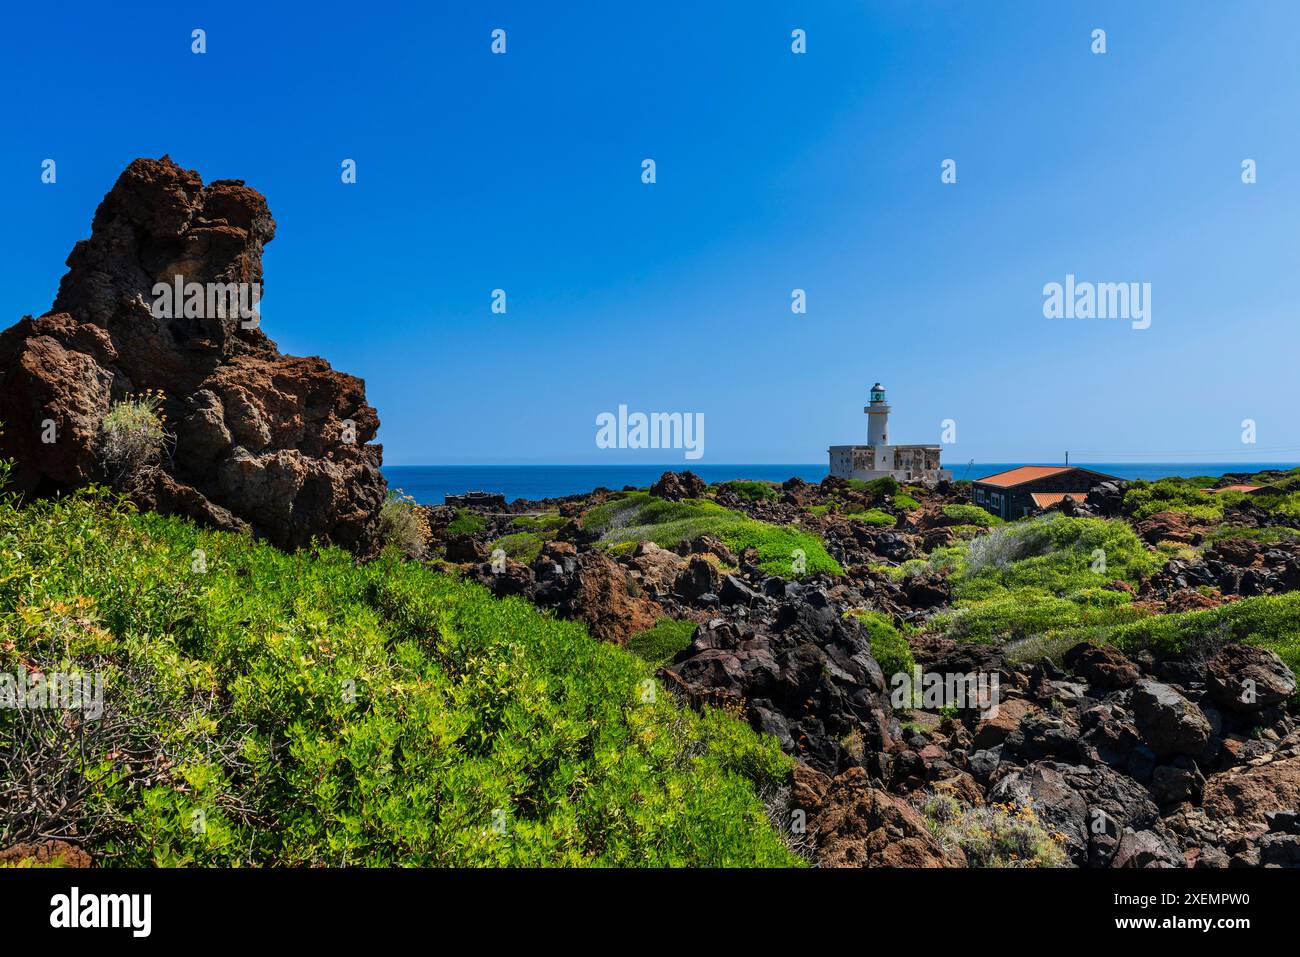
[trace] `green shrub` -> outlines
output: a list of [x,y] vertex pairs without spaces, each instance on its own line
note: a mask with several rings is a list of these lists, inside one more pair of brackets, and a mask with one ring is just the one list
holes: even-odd
[[545,540],[544,536],[535,532],[524,531],[505,535],[490,544],[491,550],[500,549],[509,557],[526,564],[530,564],[539,556]]
[[846,613],[861,622],[869,638],[873,656],[882,669],[887,685],[895,674],[912,674],[915,662],[911,647],[906,638],[895,626],[890,616],[882,612],[865,609],[853,609]]
[[896,496],[901,487],[897,480],[890,475],[871,480],[848,479],[849,486],[858,491],[863,492],[878,500],[883,496]]
[[461,507],[447,526],[446,531],[448,535],[475,535],[486,529],[487,525],[486,521],[482,516]]
[[748,501],[776,500],[780,494],[776,486],[768,482],[749,480],[735,480],[722,483],[727,487],[735,491],[739,497]]
[[166,455],[169,437],[165,429],[166,417],[162,410],[163,395],[147,391],[113,404],[101,420],[98,451],[101,463],[111,482],[119,488],[130,491],[139,488],[162,463]]
[[1064,835],[1050,831],[1041,822],[1029,804],[1003,804],[963,806],[950,795],[936,794],[924,799],[921,809],[928,826],[941,844],[961,847],[971,868],[1035,868],[1068,866]]
[[1043,593],[1041,589],[1026,587],[1002,591],[981,600],[961,602],[958,607],[938,614],[930,620],[929,627],[957,640],[996,643],[1018,641],[1062,629],[1073,629],[1133,621],[1145,613],[1132,605],[1125,593],[1108,592],[1118,598],[1111,604],[1092,604]]
[[1004,588],[1035,587],[1059,596],[1121,579],[1135,586],[1164,563],[1160,556],[1148,550],[1125,521],[1069,517],[1054,513],[1000,526],[964,545],[955,579],[959,597],[978,598]]
[[555,531],[565,524],[569,520],[557,512],[547,512],[537,515],[521,515],[511,520],[510,525],[521,530],[541,533]]
[[[737,554],[751,546],[758,551],[760,567],[768,574],[794,577],[821,572],[842,576],[844,570],[826,551],[820,537],[791,526],[777,526],[757,521],[712,502],[699,500],[669,501],[637,491],[617,501],[607,502],[588,510],[581,518],[582,528],[600,534],[602,543],[610,547],[651,540],[662,547],[673,547],[682,540],[708,534],[716,536]],[[804,570],[796,572],[797,553],[802,553]]]
[[1134,482],[1126,492],[1122,506],[1125,513],[1136,519],[1141,519],[1163,511],[1181,512],[1197,518],[1212,521],[1222,520],[1225,505],[1241,502],[1245,498],[1241,492],[1214,493],[1205,491],[1205,486],[1196,481],[1179,478],[1165,478],[1152,483],[1141,481]]
[[958,639],[987,642],[1020,641],[1054,631],[1113,626],[1140,618],[1145,613],[1132,605],[1130,593],[1103,587],[1118,579],[1135,586],[1162,565],[1164,557],[1147,549],[1125,521],[1069,517],[1055,513],[1003,525],[951,549],[936,549],[928,563],[934,571],[947,568],[956,600],[954,608],[931,618],[930,628]]
[[846,510],[845,515],[853,520],[877,527],[893,527],[897,521],[894,516],[878,508],[858,508],[861,510],[850,511]]
[[1300,676],[1300,591],[1279,595],[1256,596],[1205,610],[1158,615],[1106,630],[1096,635],[1097,640],[1108,642],[1127,650],[1151,648],[1167,653],[1179,653],[1229,642],[1247,643],[1263,646],[1276,652],[1296,674]]
[[677,654],[691,644],[697,625],[695,621],[662,618],[652,628],[636,633],[629,638],[626,646],[628,651],[634,653],[653,668],[657,669],[672,663]]
[[894,497],[894,503],[895,507],[908,511],[916,510],[921,508],[921,503],[909,494],[900,493]]
[[975,525],[983,528],[987,528],[1003,524],[1003,520],[978,506],[966,504],[951,504],[943,506],[942,511],[945,516],[956,521],[962,525]]
[[[105,676],[105,720],[66,725],[85,732],[60,744],[34,736],[17,709],[0,709],[0,753],[40,765],[82,760],[87,792],[45,814],[42,826],[80,835],[102,865],[331,866],[747,866],[797,863],[769,823],[760,793],[779,787],[792,765],[772,739],[725,715],[685,711],[653,683],[651,668],[624,649],[592,640],[580,623],[559,621],[516,598],[496,600],[484,589],[389,553],[366,565],[334,547],[288,555],[242,534],[215,532],[82,493],[19,508],[0,503],[0,669],[13,672],[20,660],[45,668],[96,670]],[[15,818],[0,805],[0,840]]]
[[430,531],[426,515],[413,498],[403,495],[400,490],[390,489],[380,510],[379,521],[379,534],[385,545],[396,548],[399,552],[409,558],[418,560],[425,557]]

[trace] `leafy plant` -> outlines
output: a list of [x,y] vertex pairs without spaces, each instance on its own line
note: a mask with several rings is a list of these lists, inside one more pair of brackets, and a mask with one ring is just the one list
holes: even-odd
[[894,624],[890,616],[882,612],[868,609],[851,609],[845,614],[855,618],[861,623],[869,638],[873,656],[881,668],[887,685],[896,674],[911,675],[916,664],[910,644],[905,637]]
[[774,500],[778,498],[780,493],[772,483],[752,480],[734,480],[723,483],[725,487],[732,489],[739,497],[748,501],[757,501]]
[[459,508],[445,529],[448,535],[474,535],[485,530],[487,526],[486,520],[474,512],[464,508]]
[[1011,868],[1063,867],[1068,865],[1064,835],[1050,831],[1041,823],[1031,805],[1010,803],[964,807],[951,795],[937,794],[923,800],[921,811],[931,831],[942,844],[961,846],[970,867]]
[[101,420],[98,451],[101,463],[110,480],[117,488],[132,491],[141,487],[162,464],[167,454],[170,438],[165,429],[166,417],[162,409],[163,393],[147,390],[143,393],[114,403]]
[[695,621],[661,618],[652,628],[636,633],[629,638],[625,647],[655,669],[671,664],[678,653],[690,645],[698,625]]
[[846,508],[845,513],[851,520],[858,521],[877,527],[893,527],[896,523],[896,518],[883,510],[876,508],[862,508],[858,510],[851,511]]
[[[559,621],[517,598],[496,600],[484,588],[406,560],[394,550],[365,565],[335,547],[285,554],[246,535],[200,529],[181,519],[137,512],[127,503],[85,492],[25,506],[0,503],[0,661],[11,673],[22,663],[103,673],[105,720],[132,736],[88,747],[74,778],[89,784],[62,821],[104,865],[329,866],[786,866],[798,863],[770,824],[762,797],[785,781],[791,765],[776,743],[729,715],[683,709],[654,681],[652,669],[632,653],[591,639],[580,623]],[[0,709],[0,750],[56,769],[80,747],[74,740],[31,734],[12,709]]]
[[400,490],[390,489],[380,510],[379,521],[379,533],[385,545],[393,547],[406,557],[418,560],[426,556],[430,530],[426,514],[416,503],[412,497],[403,495]]
[[993,515],[981,507],[968,504],[951,504],[943,506],[942,511],[945,516],[956,521],[962,525],[975,525],[980,527],[987,528],[1003,524],[1003,520],[997,516]]

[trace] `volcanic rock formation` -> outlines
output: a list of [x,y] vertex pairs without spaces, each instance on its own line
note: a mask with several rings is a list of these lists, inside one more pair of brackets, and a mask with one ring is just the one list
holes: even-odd
[[368,555],[378,549],[377,516],[387,488],[380,471],[381,446],[369,444],[380,424],[360,379],[332,369],[324,359],[285,356],[258,327],[260,320],[229,309],[191,308],[154,309],[156,284],[235,289],[227,284],[262,284],[262,249],[275,235],[275,223],[262,195],[238,180],[216,180],[205,187],[196,171],[182,169],[165,156],[160,160],[138,159],[129,165],[96,211],[90,238],[75,244],[51,312],[37,318],[26,317],[0,335],[0,455],[16,460],[14,480],[20,492],[44,496],[104,479],[98,453],[102,419],[114,403],[149,390],[159,394],[174,445],[163,464],[131,489],[141,506],[184,515],[224,528],[249,527],[280,547],[306,546],[314,537]]

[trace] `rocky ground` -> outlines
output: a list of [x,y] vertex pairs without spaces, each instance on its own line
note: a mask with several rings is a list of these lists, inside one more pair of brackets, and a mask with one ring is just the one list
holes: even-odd
[[[775,524],[795,523],[818,532],[847,574],[791,580],[763,573],[753,552],[736,554],[707,534],[666,549],[644,541],[627,554],[611,555],[583,528],[578,516],[612,494],[608,490],[481,513],[483,528],[474,534],[448,534],[457,509],[428,508],[433,534],[446,559],[499,595],[519,595],[564,617],[582,620],[599,639],[620,643],[665,617],[697,622],[692,641],[659,675],[687,701],[733,707],[801,762],[776,814],[806,818],[805,850],[822,865],[961,866],[972,862],[921,813],[941,795],[959,816],[975,810],[1023,808],[1060,851],[1058,863],[1092,867],[1220,867],[1300,864],[1300,721],[1295,677],[1271,650],[1242,645],[1208,646],[1174,659],[1081,644],[1054,660],[1012,662],[997,647],[925,637],[924,620],[950,602],[949,585],[935,574],[896,581],[880,568],[919,557],[965,533],[942,507],[964,500],[955,485],[925,491],[919,508],[900,509],[831,478],[816,486],[791,478],[776,498],[750,501],[724,485],[709,492],[718,503]],[[1155,611],[1186,610],[1300,585],[1300,548],[1231,538],[1192,558],[1173,560],[1143,583],[1136,598]],[[897,709],[864,627],[851,612],[865,607],[917,625],[910,642],[917,664],[925,673],[998,676],[998,708]],[[563,521],[529,564],[492,554],[491,543],[511,530],[518,515],[557,512]],[[1152,543],[1194,534],[1183,517],[1168,512],[1134,525]],[[704,483],[689,473],[667,473],[651,491],[669,500],[706,495]],[[1124,494],[1122,485],[1102,487],[1082,505],[1064,504],[1074,515],[1113,516]],[[883,508],[896,518],[892,528],[848,520],[841,510],[816,510],[831,501]]]

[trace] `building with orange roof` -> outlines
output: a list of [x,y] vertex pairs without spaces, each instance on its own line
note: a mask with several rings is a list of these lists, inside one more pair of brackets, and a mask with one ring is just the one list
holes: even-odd
[[1082,504],[1091,489],[1104,482],[1121,480],[1114,476],[1075,466],[1056,466],[1026,465],[990,475],[972,482],[971,502],[1004,519],[1019,518],[1039,510],[1056,506],[1067,498]]

